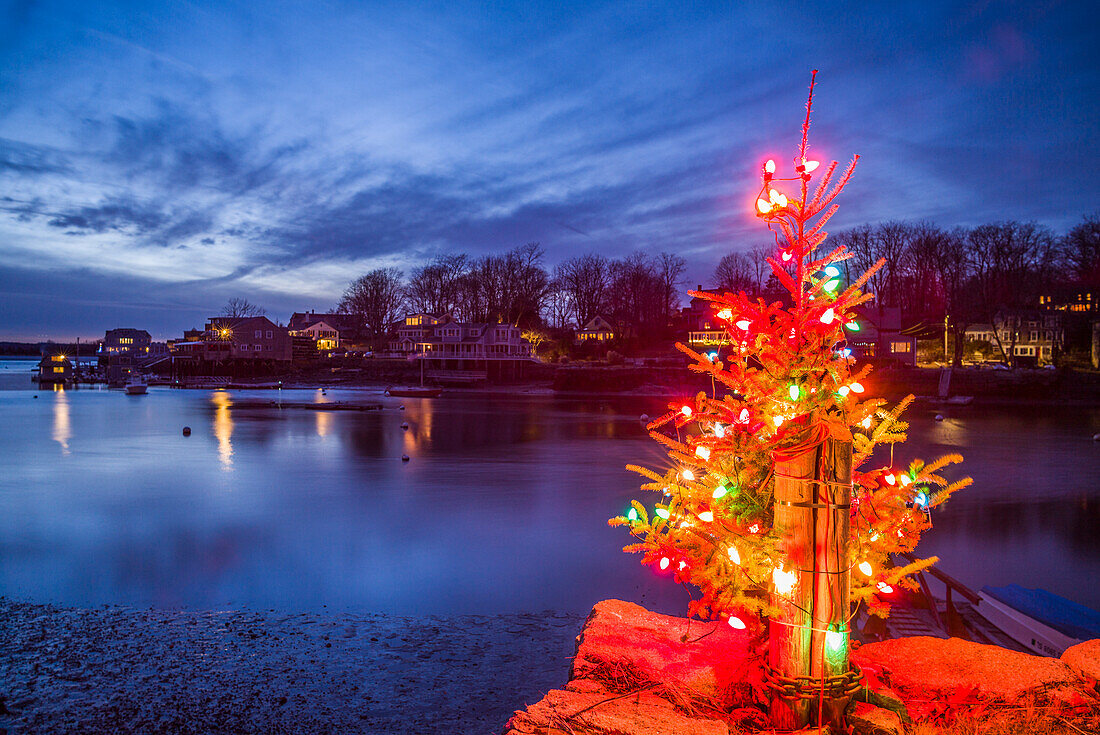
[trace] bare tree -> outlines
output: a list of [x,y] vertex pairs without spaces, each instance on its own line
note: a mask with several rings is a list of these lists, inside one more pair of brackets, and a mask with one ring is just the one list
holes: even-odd
[[[974,294],[983,320],[992,325],[996,343],[1006,361],[1014,362],[1014,349],[1021,325],[1021,309],[1037,304],[1039,293],[1051,283],[1056,274],[1053,236],[1048,230],[1034,223],[1021,223],[1012,221],[978,226],[970,231],[967,240],[970,247]],[[1003,342],[1007,333],[1008,348]]]
[[223,316],[234,318],[259,316],[263,316],[266,312],[263,308],[253,304],[246,299],[234,297],[228,300],[222,311]]
[[406,293],[409,304],[414,311],[435,314],[453,314],[459,309],[461,297],[461,282],[469,269],[468,257],[463,254],[438,256],[428,264],[414,271],[407,288]]
[[756,272],[751,258],[748,254],[740,252],[732,252],[722,257],[715,269],[713,277],[717,288],[726,291],[735,293],[741,291],[752,292],[756,290],[759,284],[755,276]]
[[1059,244],[1061,254],[1070,275],[1079,282],[1091,285],[1100,285],[1100,212],[1086,217],[1082,222],[1074,227],[1064,236]]
[[580,328],[599,313],[606,303],[610,282],[610,264],[607,258],[596,254],[587,254],[563,261],[555,268],[555,279],[569,296],[572,303],[577,324]]
[[671,323],[673,315],[679,311],[680,303],[680,288],[687,263],[683,257],[666,252],[662,252],[657,255],[656,264],[656,270],[662,286],[663,296],[662,306],[664,314],[665,327]]
[[575,310],[570,294],[557,280],[553,280],[550,285],[550,289],[545,304],[545,320],[549,326],[555,329],[565,329],[570,323]]
[[341,312],[359,315],[364,325],[369,331],[376,347],[388,332],[390,326],[402,316],[404,305],[404,287],[402,281],[402,272],[396,268],[381,268],[372,271],[352,282],[347,288],[338,307]]

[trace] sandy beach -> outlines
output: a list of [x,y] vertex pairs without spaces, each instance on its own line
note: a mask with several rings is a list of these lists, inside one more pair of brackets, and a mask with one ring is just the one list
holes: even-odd
[[437,733],[474,734],[498,733],[513,711],[538,700],[548,688],[564,685],[582,617],[554,613],[410,618],[370,614],[282,613],[275,611],[176,611],[114,607],[84,609],[25,603],[0,597],[0,733]]

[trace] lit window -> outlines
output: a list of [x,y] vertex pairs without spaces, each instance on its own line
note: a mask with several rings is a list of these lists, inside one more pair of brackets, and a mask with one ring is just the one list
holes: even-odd
[[60,367],[57,366],[53,367],[53,372],[56,373],[64,373],[65,369],[64,367]]

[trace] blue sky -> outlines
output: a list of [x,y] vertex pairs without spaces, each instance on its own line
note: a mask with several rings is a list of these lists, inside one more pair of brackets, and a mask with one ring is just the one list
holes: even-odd
[[115,326],[142,326],[161,338],[177,335],[235,296],[247,297],[284,322],[292,310],[329,308],[351,278],[378,266],[414,267],[436,254],[460,250],[476,255],[538,240],[551,263],[584,252],[676,251],[688,259],[690,283],[705,282],[721,255],[768,239],[751,212],[761,160],[789,161],[794,153],[810,69],[820,69],[812,141],[815,158],[864,157],[831,229],[890,219],[927,219],[948,227],[1007,219],[1034,220],[1062,232],[1099,207],[1091,152],[1099,148],[1097,23],[1088,3],[861,4],[711,3],[138,3],[8,2],[0,9],[0,339],[94,337]]

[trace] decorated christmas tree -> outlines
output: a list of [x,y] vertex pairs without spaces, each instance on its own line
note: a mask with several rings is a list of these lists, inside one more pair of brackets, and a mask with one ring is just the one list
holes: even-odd
[[772,301],[745,293],[690,292],[711,302],[728,343],[703,354],[679,343],[676,347],[694,360],[689,369],[710,377],[712,389],[671,405],[669,412],[649,424],[650,435],[667,449],[669,465],[657,469],[627,466],[649,480],[640,487],[657,494],[656,503],[633,502],[628,513],[609,522],[627,527],[637,541],[623,550],[642,554],[642,562],[693,591],[687,614],[724,620],[741,629],[754,613],[769,617],[769,681],[774,692],[773,723],[798,727],[809,719],[810,690],[820,690],[836,701],[851,693],[859,674],[848,671],[848,627],[860,603],[875,615],[886,616],[899,587],[916,588],[910,576],[937,561],[933,558],[894,567],[892,555],[911,552],[930,523],[930,511],[971,480],[947,481],[939,472],[962,458],[952,454],[931,462],[893,463],[893,445],[905,441],[906,424],[899,418],[913,396],[892,407],[874,394],[869,364],[858,368],[848,339],[860,331],[859,308],[874,297],[862,289],[879,264],[853,282],[845,284],[837,264],[851,257],[843,247],[826,250],[824,226],[838,209],[834,201],[852,177],[858,155],[838,177],[836,161],[824,167],[811,157],[807,141],[814,84],[812,79],[800,146],[789,175],[771,159],[764,164],[756,214],[774,234],[778,250],[767,260],[785,295]]

